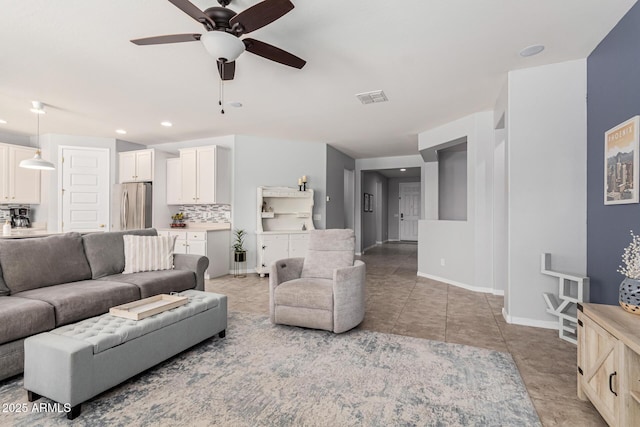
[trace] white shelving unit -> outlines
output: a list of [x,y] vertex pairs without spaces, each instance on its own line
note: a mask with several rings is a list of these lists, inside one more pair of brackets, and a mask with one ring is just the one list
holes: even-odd
[[296,188],[282,187],[257,187],[257,253],[258,257],[256,270],[262,278],[269,273],[271,264],[277,260],[292,257],[305,257],[308,245],[308,235],[307,231],[315,228],[312,220],[313,212],[313,190],[300,191]]
[[551,314],[558,317],[559,327],[559,338],[575,344],[577,343],[577,303],[589,302],[589,278],[575,274],[551,270],[551,254],[547,253],[542,253],[541,258],[541,273],[558,278],[558,295],[546,292],[542,294],[548,307],[546,311]]

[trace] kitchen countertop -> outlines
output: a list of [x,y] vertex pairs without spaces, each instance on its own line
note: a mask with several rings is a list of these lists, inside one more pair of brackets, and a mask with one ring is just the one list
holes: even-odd
[[0,233],[0,239],[14,239],[34,237],[44,237],[59,234],[64,234],[62,233],[49,231],[45,229],[34,229],[30,228],[22,229],[16,229],[12,229],[11,235],[4,235]]
[[181,228],[177,227],[173,228],[169,227],[158,227],[157,230],[160,231],[214,231],[231,230],[231,223],[187,223],[187,226]]

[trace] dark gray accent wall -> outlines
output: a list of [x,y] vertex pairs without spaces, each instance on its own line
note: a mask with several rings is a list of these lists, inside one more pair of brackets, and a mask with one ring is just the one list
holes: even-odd
[[329,145],[327,145],[326,174],[326,193],[330,200],[326,204],[326,229],[337,228],[345,228],[344,205],[344,170],[355,170],[355,159],[350,157]]
[[467,150],[464,151],[442,151],[438,152],[438,199],[439,220],[454,220],[467,221]]
[[640,3],[637,3],[595,49],[587,59],[587,89],[588,99],[587,106],[588,130],[587,169],[587,273],[590,278],[591,288],[591,301],[596,303],[617,304],[618,298],[618,287],[623,278],[617,271],[623,251],[630,241],[629,231],[633,230],[636,234],[640,234],[640,204],[614,205],[605,206],[603,201],[604,159],[604,134],[607,130],[640,113]]

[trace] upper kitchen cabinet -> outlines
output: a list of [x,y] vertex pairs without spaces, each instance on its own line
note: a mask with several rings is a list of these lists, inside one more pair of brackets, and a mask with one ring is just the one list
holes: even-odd
[[146,150],[140,150],[124,152],[119,153],[119,183],[130,182],[142,182],[153,181],[154,177],[154,149],[148,149]]
[[207,146],[180,150],[181,184],[181,196],[182,204],[230,204],[230,154],[228,149],[217,146]]
[[34,158],[35,152],[34,148],[6,144],[0,144],[0,203],[40,204],[41,175],[41,171],[37,170],[22,168],[18,166],[22,160]]

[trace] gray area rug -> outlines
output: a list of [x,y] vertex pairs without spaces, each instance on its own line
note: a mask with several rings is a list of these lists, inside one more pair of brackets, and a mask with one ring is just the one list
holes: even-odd
[[366,331],[357,331],[336,335],[327,332],[272,325],[266,317],[248,314],[232,313],[229,318],[228,337],[211,339],[83,404],[82,415],[71,423],[63,413],[33,412],[22,386],[22,376],[0,384],[0,405],[27,405],[27,413],[8,412],[0,413],[0,424],[23,426],[87,425],[92,426],[156,426],[161,425],[194,426],[220,425],[225,426],[392,426],[401,425],[442,426],[468,425],[487,426],[540,426],[539,420],[510,354],[461,345]]

